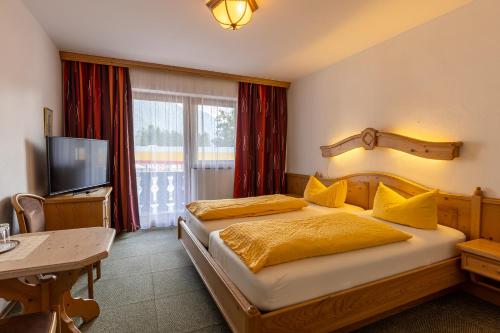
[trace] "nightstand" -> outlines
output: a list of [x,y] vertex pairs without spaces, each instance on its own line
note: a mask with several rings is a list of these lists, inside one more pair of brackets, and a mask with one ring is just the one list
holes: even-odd
[[469,272],[472,282],[500,293],[500,243],[484,239],[476,239],[470,241],[464,242],[457,245],[461,252],[462,261],[461,265],[463,269]]

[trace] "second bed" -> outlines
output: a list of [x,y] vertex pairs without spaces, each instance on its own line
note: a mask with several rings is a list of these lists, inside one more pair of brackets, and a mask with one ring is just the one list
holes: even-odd
[[238,218],[224,219],[205,221],[201,221],[195,216],[188,211],[186,211],[186,222],[190,229],[201,243],[207,248],[209,245],[209,236],[212,232],[224,229],[229,226],[236,223],[263,220],[289,219],[300,218],[306,218],[315,216],[324,215],[336,212],[362,212],[364,209],[355,205],[345,204],[341,207],[337,208],[330,208],[313,204],[309,204],[308,206],[298,210],[284,213],[261,216],[242,217]]
[[458,230],[445,226],[439,225],[437,230],[423,230],[384,221],[370,216],[371,211],[356,212],[355,214],[388,224],[393,227],[414,236],[406,241],[342,253],[304,259],[263,268],[259,273],[253,273],[230,248],[226,246],[217,231],[210,234],[209,245],[209,253],[248,300],[262,311],[271,311],[309,300],[338,291],[358,286],[373,281],[452,258],[457,255],[456,244],[465,240],[465,235]]

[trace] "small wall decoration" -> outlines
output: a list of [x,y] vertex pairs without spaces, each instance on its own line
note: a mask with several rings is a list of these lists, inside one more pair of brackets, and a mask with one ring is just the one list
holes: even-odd
[[53,130],[53,111],[50,109],[46,107],[44,109],[44,132],[45,136],[52,136]]
[[392,133],[381,132],[372,128],[367,128],[359,134],[347,138],[334,144],[327,146],[321,146],[322,157],[334,157],[355,148],[363,147],[367,150],[372,150],[377,147],[382,147],[389,148],[405,152],[417,156],[430,159],[443,160],[451,160],[459,156],[460,150],[462,146],[462,142],[433,142],[420,140]]

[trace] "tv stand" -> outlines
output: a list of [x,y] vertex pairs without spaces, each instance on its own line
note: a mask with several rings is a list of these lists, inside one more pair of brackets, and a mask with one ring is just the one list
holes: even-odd
[[111,227],[111,211],[110,204],[112,187],[101,187],[78,193],[74,193],[51,196],[47,197],[44,204],[46,231],[53,230],[69,229],[91,227]]
[[71,193],[74,195],[72,196],[84,194],[88,195],[90,194],[101,190],[101,188],[94,188],[92,189],[84,190]]

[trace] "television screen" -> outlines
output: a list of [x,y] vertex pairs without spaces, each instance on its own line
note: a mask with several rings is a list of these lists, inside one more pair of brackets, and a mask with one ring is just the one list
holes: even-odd
[[75,138],[63,137],[47,137],[47,144],[48,169],[49,189],[49,194],[54,194],[82,190],[106,184],[110,182],[109,175],[109,163],[108,140],[99,140]]

